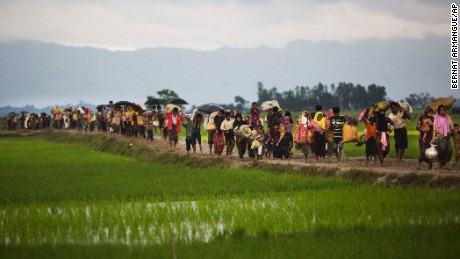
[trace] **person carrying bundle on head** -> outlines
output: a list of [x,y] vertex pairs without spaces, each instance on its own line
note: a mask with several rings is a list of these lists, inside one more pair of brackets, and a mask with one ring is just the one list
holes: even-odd
[[374,116],[376,121],[377,139],[378,154],[379,160],[382,166],[383,166],[383,164],[384,160],[389,153],[390,147],[390,142],[389,133],[390,131],[389,124],[392,124],[392,121],[385,115],[386,109],[376,109]]
[[438,106],[437,112],[434,118],[434,131],[436,135],[435,137],[438,150],[438,157],[441,169],[451,169],[446,165],[451,159],[453,151],[452,143],[451,136],[452,138],[453,125],[451,117],[447,114],[445,105],[442,104]]

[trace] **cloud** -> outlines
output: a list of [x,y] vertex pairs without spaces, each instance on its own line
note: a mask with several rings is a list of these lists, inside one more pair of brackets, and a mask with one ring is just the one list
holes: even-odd
[[397,38],[422,38],[430,34],[448,36],[449,25],[447,21],[450,5],[424,1],[366,1],[362,0],[346,1],[257,0],[251,1],[236,0],[158,1],[139,0],[135,1],[100,1],[18,0],[16,1],[1,1],[0,6],[0,41],[23,39],[44,41],[76,46],[93,46],[114,49],[135,49],[147,47],[178,47],[205,50],[215,49],[224,46],[243,48],[264,45],[281,48],[291,41],[301,39],[317,42],[325,40],[348,42],[369,38],[386,39]]

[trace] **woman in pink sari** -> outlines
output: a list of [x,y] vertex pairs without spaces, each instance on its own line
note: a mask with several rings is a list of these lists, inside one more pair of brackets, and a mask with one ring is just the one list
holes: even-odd
[[451,168],[446,167],[447,163],[451,160],[452,154],[453,153],[452,140],[451,135],[452,137],[453,126],[452,122],[451,117],[447,115],[446,108],[444,105],[439,105],[434,120],[434,131],[436,136],[434,141],[437,146],[438,152],[438,158],[441,168],[448,169]]

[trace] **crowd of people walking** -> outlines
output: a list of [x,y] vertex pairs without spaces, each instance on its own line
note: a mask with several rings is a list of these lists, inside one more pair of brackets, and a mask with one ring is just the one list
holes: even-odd
[[[189,116],[184,115],[179,106],[168,106],[164,112],[158,104],[152,111],[143,112],[127,107],[102,106],[97,112],[83,107],[61,110],[56,108],[51,111],[52,115],[40,114],[25,114],[10,116],[7,121],[7,129],[45,129],[50,127],[57,130],[74,129],[83,132],[105,132],[111,134],[119,134],[135,138],[141,137],[150,142],[154,141],[154,135],[161,136],[164,140],[168,140],[171,149],[177,148],[180,130],[185,130],[185,148],[187,152],[203,153],[201,129],[206,129],[210,155],[219,156],[232,156],[236,146],[238,156],[243,159],[247,152],[249,158],[260,159],[288,159],[292,157],[294,148],[301,150],[305,158],[312,154],[318,162],[323,162],[325,157],[335,157],[339,162],[343,155],[343,145],[347,142],[357,142],[357,145],[365,145],[366,164],[373,160],[383,165],[390,151],[390,132],[394,131],[394,144],[397,161],[402,161],[409,144],[406,122],[411,116],[409,109],[397,102],[388,103],[384,102],[378,103],[363,111],[356,120],[350,116],[342,115],[339,107],[335,107],[324,112],[322,105],[317,105],[314,111],[304,110],[294,119],[289,111],[284,112],[279,106],[273,105],[261,108],[254,101],[247,115],[235,111],[218,109],[205,113],[196,108]],[[417,118],[417,127],[420,153],[419,167],[426,163],[428,169],[432,169],[434,161],[438,161],[440,167],[448,169],[455,148],[456,154],[455,162],[459,160],[460,136],[458,124],[454,124],[447,112],[446,105],[441,104],[436,107],[427,106],[422,115]],[[357,125],[358,121],[364,123],[365,131],[358,138]],[[267,112],[264,117],[261,112]]]

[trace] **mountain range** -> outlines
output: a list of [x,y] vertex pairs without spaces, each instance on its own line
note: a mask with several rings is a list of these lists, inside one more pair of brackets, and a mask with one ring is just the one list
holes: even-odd
[[460,97],[458,91],[450,89],[450,44],[449,39],[435,36],[428,36],[423,39],[395,39],[387,40],[371,39],[347,43],[331,42],[312,42],[301,40],[290,42],[283,50],[264,46],[250,49],[238,49],[226,47],[211,51],[200,51],[172,48],[147,48],[134,51],[116,51],[87,47],[75,47],[32,41],[16,41],[0,43],[0,106],[15,106],[32,105],[43,107],[57,104],[76,103],[81,100],[87,103],[99,104],[123,100],[139,103],[146,101],[146,95],[155,95],[158,90],[165,89],[173,90],[190,103],[197,105],[213,102],[220,103],[232,103],[236,94],[250,101],[257,100],[257,83],[262,82],[266,88],[276,87],[280,91],[292,89],[297,86],[313,86],[319,83],[328,84],[343,82],[350,82],[366,86],[373,83],[386,86],[388,98],[400,100],[412,93],[430,92],[433,96],[449,96]]

